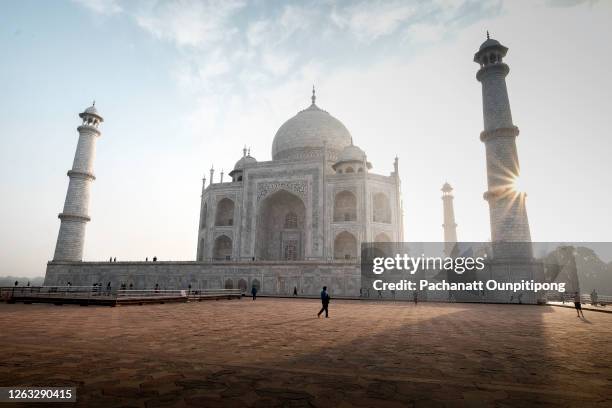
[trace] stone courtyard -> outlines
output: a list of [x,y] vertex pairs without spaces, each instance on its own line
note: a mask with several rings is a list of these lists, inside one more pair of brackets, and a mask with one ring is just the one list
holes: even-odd
[[311,299],[244,299],[238,300],[109,308],[42,305],[0,304],[2,362],[0,386],[77,386],[78,406],[124,406],[145,407],[168,406],[246,406],[263,407],[286,406],[348,407],[459,406],[612,406],[612,314],[585,311],[586,320],[577,319],[573,310],[547,306],[463,304],[418,304],[398,302],[331,301],[329,319],[315,317],[321,303]]

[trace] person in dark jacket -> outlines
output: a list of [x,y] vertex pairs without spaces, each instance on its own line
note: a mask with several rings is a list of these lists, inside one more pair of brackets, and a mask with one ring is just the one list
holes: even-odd
[[327,287],[325,286],[324,286],[322,291],[321,292],[321,297],[322,307],[320,311],[318,312],[317,317],[320,318],[320,316],[324,311],[325,313],[325,317],[328,318],[328,307],[330,300],[330,296],[327,291]]
[[256,300],[257,290],[257,289],[254,284],[252,287],[251,293],[252,295],[252,300],[254,301]]
[[574,296],[574,300],[575,308],[577,312],[577,317],[581,317],[584,318],[584,314],[581,307],[581,297],[579,293],[580,292],[575,292]]

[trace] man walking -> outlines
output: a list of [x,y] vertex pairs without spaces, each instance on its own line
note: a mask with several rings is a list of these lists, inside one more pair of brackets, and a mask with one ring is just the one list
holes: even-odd
[[251,292],[252,296],[252,300],[254,301],[256,300],[257,290],[256,286],[254,285],[253,284]]
[[577,317],[581,317],[584,318],[584,315],[581,306],[581,298],[579,292],[575,292],[574,299],[575,308],[577,312]]
[[325,317],[328,318],[328,307],[330,300],[330,296],[327,291],[327,287],[325,286],[324,286],[322,291],[321,292],[321,297],[322,307],[320,311],[318,312],[317,317],[320,318],[320,316],[324,311],[325,313]]

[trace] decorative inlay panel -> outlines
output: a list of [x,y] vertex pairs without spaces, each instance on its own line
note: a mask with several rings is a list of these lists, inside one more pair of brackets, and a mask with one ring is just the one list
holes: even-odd
[[307,199],[307,192],[308,186],[307,182],[303,180],[298,181],[290,181],[268,182],[261,182],[257,184],[257,202],[264,198],[268,195],[277,191],[282,190],[286,190],[290,192],[294,193],[300,197],[305,203]]

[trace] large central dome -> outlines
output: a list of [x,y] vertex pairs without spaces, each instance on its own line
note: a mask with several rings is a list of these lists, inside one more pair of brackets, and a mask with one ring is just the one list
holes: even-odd
[[351,145],[351,136],[348,130],[342,123],[327,112],[319,108],[315,103],[315,97],[313,88],[312,105],[288,120],[280,127],[275,136],[272,147],[272,160],[287,159],[299,160],[305,158],[322,156],[324,144],[331,156],[336,156],[347,146]]

